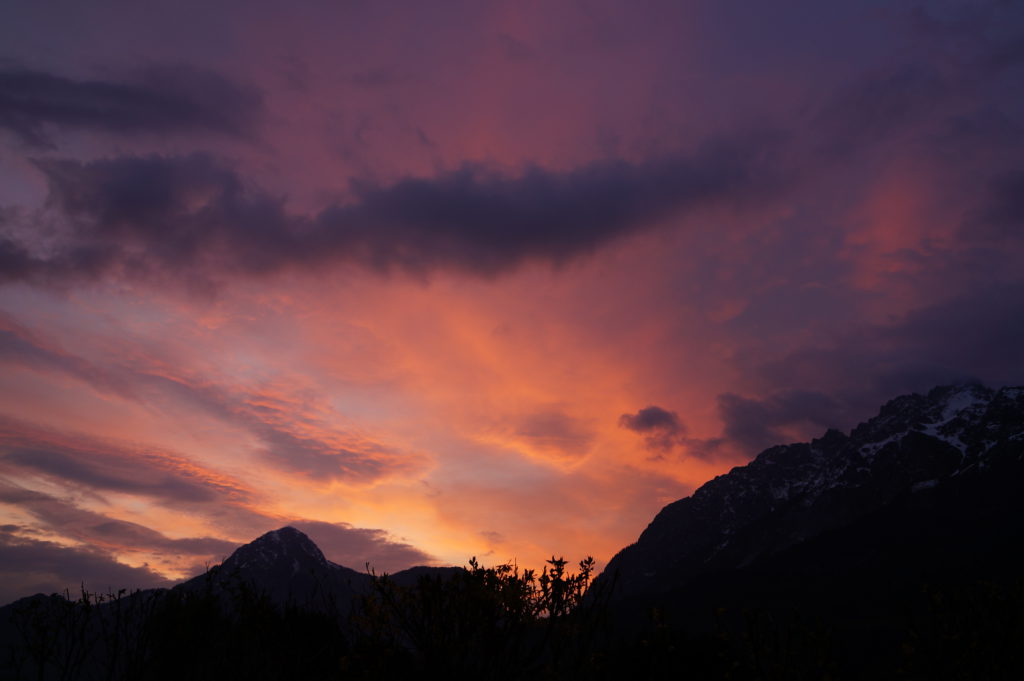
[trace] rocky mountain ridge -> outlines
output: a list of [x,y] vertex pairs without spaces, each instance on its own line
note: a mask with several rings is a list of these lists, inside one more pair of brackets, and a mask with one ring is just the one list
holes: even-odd
[[1024,388],[993,390],[976,384],[937,387],[925,395],[905,395],[884,404],[878,415],[853,429],[849,436],[833,429],[815,441],[770,447],[749,463],[707,482],[691,496],[669,504],[653,520],[636,543],[620,551],[608,565],[601,579],[616,575],[617,597],[670,591],[705,573],[743,568],[830,531],[852,524],[904,496],[944,486],[959,476],[978,476],[1011,462],[1019,463],[1024,455]]

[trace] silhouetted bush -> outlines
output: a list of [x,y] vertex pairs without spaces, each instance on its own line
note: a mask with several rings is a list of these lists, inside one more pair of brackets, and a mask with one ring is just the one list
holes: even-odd
[[925,585],[871,605],[868,620],[847,610],[849,600],[832,593],[810,616],[806,607],[713,608],[702,625],[696,613],[674,606],[609,603],[607,595],[588,592],[594,566],[589,558],[570,571],[565,560],[552,558],[539,574],[507,564],[484,568],[474,558],[466,569],[423,574],[416,583],[398,583],[388,575],[373,576],[371,589],[352,607],[325,607],[325,603],[281,603],[235,575],[210,577],[201,588],[94,594],[38,596],[5,609],[10,620],[2,623],[5,649],[0,676],[5,679],[113,681],[311,679],[470,678],[475,680],[558,679],[817,679],[1024,679],[1024,582]]
[[541,678],[564,665],[577,663],[595,626],[596,606],[584,607],[583,602],[593,574],[594,561],[591,557],[580,562],[577,573],[566,570],[566,560],[553,557],[539,574],[507,564],[484,568],[473,558],[466,570],[449,574],[423,575],[415,585],[401,586],[386,576],[374,576],[373,591],[364,598],[352,619],[355,642],[351,656],[345,660],[347,670],[360,674],[396,673],[451,674],[493,679]]

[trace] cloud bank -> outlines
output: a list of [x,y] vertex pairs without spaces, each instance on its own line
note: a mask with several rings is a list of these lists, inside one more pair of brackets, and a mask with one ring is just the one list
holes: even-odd
[[184,66],[157,66],[148,68],[132,81],[77,80],[40,71],[7,69],[0,71],[0,129],[7,129],[28,146],[47,149],[57,148],[49,130],[89,130],[120,134],[165,133],[189,134],[202,133],[240,137],[251,136],[262,111],[262,97],[256,90],[242,86],[215,72]]
[[492,278],[533,260],[559,265],[619,238],[649,227],[670,216],[748,200],[778,180],[763,164],[767,139],[750,139],[749,143],[709,144],[689,157],[672,157],[639,163],[601,160],[563,173],[530,166],[521,175],[505,175],[473,163],[434,177],[404,179],[388,185],[353,180],[350,201],[331,206],[313,216],[289,214],[283,200],[247,183],[236,171],[209,154],[129,156],[89,161],[40,159],[35,162],[50,186],[47,204],[68,227],[58,242],[44,245],[0,233],[0,277],[8,281],[47,283],[82,282],[109,276],[142,279],[158,274],[180,277],[238,273],[257,276],[291,267],[328,267],[352,263],[380,272],[398,271],[420,276],[444,269]]

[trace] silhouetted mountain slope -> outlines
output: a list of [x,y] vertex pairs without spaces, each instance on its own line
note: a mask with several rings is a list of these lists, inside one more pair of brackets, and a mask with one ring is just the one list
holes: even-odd
[[[328,560],[314,542],[301,531],[289,526],[267,533],[239,548],[221,564],[211,568],[207,574],[196,576],[173,589],[196,591],[208,589],[218,592],[244,587],[266,596],[276,603],[316,608],[324,608],[347,612],[357,596],[367,594],[374,587],[371,574],[354,570]],[[417,566],[388,575],[393,582],[412,587],[422,576],[443,576],[464,568]]]
[[[858,426],[848,435],[832,430],[813,442],[772,447],[749,463],[712,480],[689,497],[665,506],[634,544],[620,551],[608,565],[600,581],[617,574],[616,598],[646,599],[678,592],[706,600],[688,585],[715,583],[729,583],[734,593],[752,591],[737,586],[744,581],[764,582],[770,575],[778,592],[787,579],[802,590],[822,583],[825,590],[834,590],[838,579],[865,580],[865,574],[924,579],[931,575],[976,577],[1021,565],[1020,540],[1024,532],[1024,467],[1024,388],[1006,388],[996,391],[978,385],[937,387],[927,394],[898,397],[883,406],[878,416]],[[718,598],[729,590],[713,589]]]
[[211,568],[207,574],[197,576],[173,588],[188,590],[200,590],[208,588],[219,591],[244,585],[270,597],[275,603],[289,603],[306,607],[335,607],[347,611],[355,595],[366,592],[371,588],[372,580],[369,574],[356,571],[329,561],[309,537],[293,527],[284,527],[267,533],[238,549],[220,565]]

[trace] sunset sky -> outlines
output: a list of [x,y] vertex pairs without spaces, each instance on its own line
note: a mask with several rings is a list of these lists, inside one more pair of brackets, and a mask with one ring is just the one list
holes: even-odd
[[0,600],[71,587],[158,586],[196,574],[263,532],[291,523],[309,534],[336,563],[391,571],[417,564],[465,564],[469,557],[536,567],[554,553],[604,562],[636,538],[660,508],[772,445],[851,428],[895,395],[954,381],[979,380],[993,386],[1024,383],[1024,2],[646,0],[489,2],[8,0],[0,15]]

